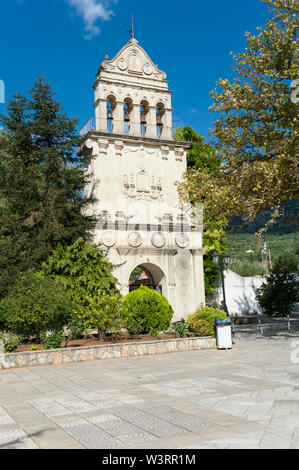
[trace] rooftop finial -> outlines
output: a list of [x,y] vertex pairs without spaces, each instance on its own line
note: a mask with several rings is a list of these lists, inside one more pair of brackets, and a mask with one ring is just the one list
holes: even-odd
[[130,35],[130,39],[134,39],[134,29],[133,14],[132,17],[132,26],[130,30],[128,31]]

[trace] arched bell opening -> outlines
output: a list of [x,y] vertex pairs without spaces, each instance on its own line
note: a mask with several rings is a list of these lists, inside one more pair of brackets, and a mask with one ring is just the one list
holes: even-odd
[[156,127],[157,137],[161,139],[163,127],[164,123],[164,119],[165,107],[163,103],[158,103],[156,109]]
[[124,114],[123,119],[124,117],[124,132],[127,136],[128,135],[130,134],[130,125],[132,106],[133,108],[133,102],[131,98],[126,98],[124,101]]
[[110,94],[107,98],[107,108],[106,112],[107,124],[107,131],[108,133],[112,133],[113,131],[113,121],[114,115],[113,117],[115,107],[116,105],[116,100],[115,96],[111,95]]
[[140,132],[142,137],[146,136],[147,124],[147,116],[149,108],[149,104],[146,100],[142,100],[140,104]]

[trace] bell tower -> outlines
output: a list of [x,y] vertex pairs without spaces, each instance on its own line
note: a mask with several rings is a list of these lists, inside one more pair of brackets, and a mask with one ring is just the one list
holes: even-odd
[[205,303],[203,268],[202,225],[195,222],[189,207],[183,207],[178,196],[175,182],[180,180],[186,169],[186,153],[190,147],[190,143],[175,141],[172,136],[172,118],[171,95],[165,73],[159,69],[139,45],[136,39],[132,38],[110,61],[107,56],[99,67],[94,88],[95,126],[85,136],[85,141],[79,152],[92,154],[89,171],[92,175],[92,181],[85,189],[86,194],[95,196],[97,203],[89,209],[97,215],[98,220],[94,235],[95,242],[108,250],[109,257],[115,266],[115,275],[119,280],[122,294],[129,293],[130,274],[138,266],[152,277],[153,287],[167,297],[174,310],[173,321],[177,321]]

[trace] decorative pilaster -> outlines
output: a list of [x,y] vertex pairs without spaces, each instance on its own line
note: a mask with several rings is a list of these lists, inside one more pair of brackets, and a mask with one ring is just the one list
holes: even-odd
[[117,102],[115,108],[113,112],[113,133],[116,134],[124,134],[124,103],[120,102]]
[[95,103],[94,105],[95,109],[96,129],[98,131],[103,132],[107,132],[107,101],[102,99],[98,99]]
[[198,307],[203,306],[205,306],[205,301],[204,278],[203,259],[203,255],[205,251],[204,249],[197,249],[191,250],[193,261],[193,269],[194,285],[194,289],[195,295],[198,300]]
[[140,131],[140,105],[138,104],[133,104],[132,110],[130,114],[130,135],[136,136],[140,136],[141,132]]
[[175,296],[176,288],[176,280],[175,259],[175,254],[178,252],[175,250],[169,250],[168,255],[168,299],[171,305],[176,305],[176,300]]
[[147,129],[146,133],[146,137],[153,138],[157,138],[156,116],[156,107],[151,106],[149,107],[148,116]]
[[164,115],[164,121],[165,123],[162,130],[162,138],[166,140],[172,140],[172,109],[166,109]]

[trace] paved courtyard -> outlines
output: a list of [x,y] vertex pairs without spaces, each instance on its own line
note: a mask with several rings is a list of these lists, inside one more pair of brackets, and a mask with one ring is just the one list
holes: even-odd
[[110,449],[133,448],[161,449],[191,448],[299,448],[299,362],[299,353],[296,354],[294,341],[299,345],[299,337],[284,335],[278,337],[246,338],[236,336],[234,347],[230,351],[207,350],[131,358],[106,360],[0,371],[0,448],[67,448]]

